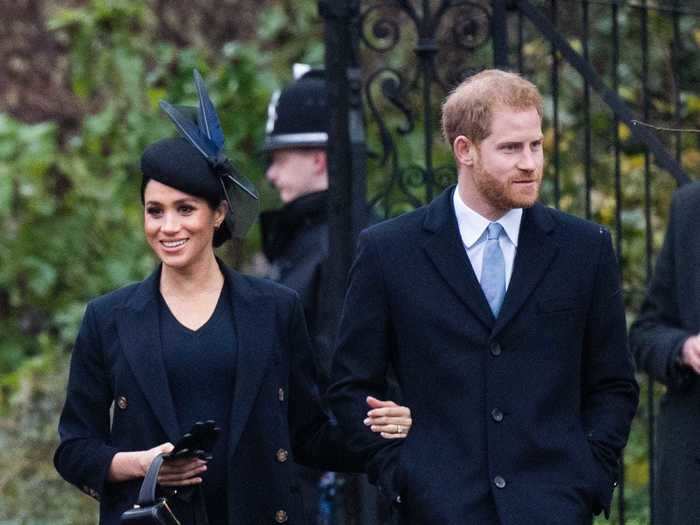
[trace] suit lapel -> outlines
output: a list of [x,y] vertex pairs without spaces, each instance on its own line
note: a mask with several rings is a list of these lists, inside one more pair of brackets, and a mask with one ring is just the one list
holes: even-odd
[[118,333],[124,354],[138,383],[169,440],[175,442],[180,436],[180,432],[165,369],[161,348],[159,322],[157,294],[160,272],[160,268],[142,282],[125,306],[117,310],[116,315]]
[[229,290],[236,330],[237,352],[236,378],[230,422],[230,443],[228,455],[230,461],[236,449],[264,377],[269,365],[275,344],[274,337],[282,336],[275,329],[275,304],[270,298],[256,292],[242,276],[227,268],[221,267],[229,283]]
[[423,245],[425,252],[448,285],[468,308],[489,328],[493,326],[494,320],[493,315],[474,272],[461,239],[452,203],[452,198],[454,187],[445,191],[429,206],[424,224],[424,229],[429,235]]
[[554,227],[553,220],[545,207],[539,203],[532,207],[524,210],[520,231],[516,256],[514,262],[513,271],[506,295],[500,312],[492,331],[492,336],[497,335],[517,313],[543,277],[559,249],[550,234]]

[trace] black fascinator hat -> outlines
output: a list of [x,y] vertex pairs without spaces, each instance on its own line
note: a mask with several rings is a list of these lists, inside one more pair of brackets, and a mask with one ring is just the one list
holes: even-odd
[[223,200],[227,201],[229,209],[223,225],[227,231],[215,234],[214,244],[218,246],[230,236],[244,238],[258,216],[259,198],[255,186],[235,168],[224,152],[224,138],[219,119],[199,71],[194,70],[194,78],[199,100],[199,107],[175,106],[165,101],[160,101],[160,106],[174,123],[182,138],[163,139],[147,147],[141,158],[141,170],[144,177],[142,191],[148,180],[153,179],[182,191],[205,199],[214,207]]

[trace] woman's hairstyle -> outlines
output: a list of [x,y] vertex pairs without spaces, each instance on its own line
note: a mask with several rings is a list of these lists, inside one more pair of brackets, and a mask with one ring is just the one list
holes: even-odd
[[491,123],[494,110],[501,108],[520,110],[536,109],[541,118],[543,111],[542,98],[537,88],[533,83],[514,73],[493,69],[485,70],[466,79],[449,94],[442,105],[442,134],[451,149],[456,138],[461,135],[478,144],[491,134]]

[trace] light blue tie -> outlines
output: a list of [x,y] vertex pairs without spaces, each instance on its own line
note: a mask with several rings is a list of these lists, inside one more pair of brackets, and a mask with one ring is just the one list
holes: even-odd
[[506,289],[505,276],[505,262],[503,253],[499,244],[499,238],[504,231],[502,226],[498,223],[489,223],[487,230],[487,238],[483,254],[483,259],[480,284],[495,317],[498,317],[499,312],[504,299]]

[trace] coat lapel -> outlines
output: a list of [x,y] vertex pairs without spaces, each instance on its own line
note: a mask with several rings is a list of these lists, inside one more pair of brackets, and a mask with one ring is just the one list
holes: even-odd
[[266,372],[269,366],[275,343],[274,337],[283,337],[276,331],[275,314],[275,304],[270,298],[254,290],[243,276],[227,268],[222,267],[228,282],[238,344],[236,372],[236,378],[230,422],[230,444],[228,449],[229,461],[236,449]]
[[429,233],[427,240],[423,244],[424,250],[448,285],[468,308],[490,329],[494,322],[493,315],[474,272],[461,239],[452,203],[452,198],[454,187],[445,191],[429,206],[423,228]]
[[124,354],[138,383],[169,440],[174,443],[180,436],[180,432],[165,369],[162,353],[160,337],[157,293],[161,267],[140,284],[125,306],[116,311],[117,327]]
[[532,207],[524,210],[518,242],[518,246],[514,262],[513,271],[506,295],[500,312],[492,331],[492,336],[497,335],[517,313],[543,277],[556,255],[558,248],[551,235],[555,225],[553,219],[544,206],[539,203]]

